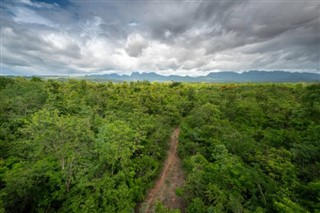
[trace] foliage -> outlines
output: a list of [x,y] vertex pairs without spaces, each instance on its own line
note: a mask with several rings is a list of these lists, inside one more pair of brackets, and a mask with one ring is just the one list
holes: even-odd
[[174,126],[180,122],[181,115],[174,100],[181,100],[180,93],[173,93],[169,85],[151,84],[147,82],[142,82],[131,84],[115,84],[111,83],[101,84],[73,80],[62,82],[52,80],[44,81],[38,78],[28,80],[21,78],[1,78],[1,86],[0,95],[2,102],[0,109],[1,113],[0,162],[0,209],[9,212],[132,212],[135,208],[137,202],[141,201],[160,170],[161,162],[165,157],[169,136]]
[[267,85],[261,84],[249,84],[247,85],[231,85],[221,86],[218,91],[207,87],[199,88],[194,100],[194,107],[188,115],[182,120],[179,152],[184,161],[184,167],[187,172],[187,181],[184,191],[184,196],[189,202],[188,212],[319,212],[319,198],[317,186],[319,179],[319,161],[320,123],[318,107],[319,103],[319,83],[305,86],[290,84]]
[[[87,81],[70,80],[65,82],[53,80],[45,80],[35,77],[29,79],[0,77],[0,84],[0,212],[133,212],[137,204],[143,200],[147,191],[159,173],[166,153],[169,136],[174,127],[181,126],[179,153],[183,161],[186,174],[186,185],[176,191],[187,200],[187,212],[320,212],[319,176],[320,168],[320,111],[319,84],[198,84],[172,82],[166,83],[133,82],[127,83],[95,83]],[[160,203],[156,206],[158,212],[179,212],[179,210],[168,209]]]

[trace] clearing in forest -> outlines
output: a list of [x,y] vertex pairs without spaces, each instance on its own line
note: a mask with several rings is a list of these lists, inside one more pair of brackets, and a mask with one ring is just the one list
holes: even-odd
[[181,165],[181,161],[177,153],[178,140],[179,132],[179,128],[176,128],[173,133],[170,140],[170,148],[168,151],[168,155],[160,175],[154,186],[148,193],[147,198],[143,204],[141,205],[140,212],[144,213],[155,212],[155,209],[157,202],[161,202],[165,207],[172,209],[180,209],[183,213],[184,205],[184,199],[176,195],[176,189],[183,186],[184,182],[184,177]]

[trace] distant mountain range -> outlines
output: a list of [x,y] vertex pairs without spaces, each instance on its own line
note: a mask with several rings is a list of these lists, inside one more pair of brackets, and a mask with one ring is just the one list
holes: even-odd
[[167,81],[184,82],[320,82],[320,74],[314,73],[306,73],[278,71],[256,71],[254,70],[241,73],[231,72],[214,72],[210,73],[206,76],[193,77],[187,76],[179,76],[175,75],[165,76],[152,72],[148,73],[142,73],[134,72],[130,75],[107,74],[99,75],[87,75],[82,77],[89,80],[104,81],[144,81],[144,80],[152,82],[154,81],[163,82]]

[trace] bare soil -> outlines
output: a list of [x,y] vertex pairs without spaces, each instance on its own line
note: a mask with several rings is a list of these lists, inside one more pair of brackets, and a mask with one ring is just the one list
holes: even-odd
[[157,202],[161,202],[165,207],[172,209],[180,209],[183,213],[185,205],[184,199],[176,195],[176,190],[178,187],[182,187],[185,181],[181,165],[181,161],[177,153],[178,140],[179,132],[179,128],[176,128],[173,133],[170,140],[170,147],[168,151],[167,159],[166,159],[162,170],[159,177],[154,186],[148,193],[147,198],[144,203],[140,206],[139,212],[148,213],[155,212],[155,207]]

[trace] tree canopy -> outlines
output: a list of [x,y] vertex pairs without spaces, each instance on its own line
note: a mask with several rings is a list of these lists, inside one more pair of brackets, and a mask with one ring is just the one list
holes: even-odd
[[[97,83],[81,80],[72,80],[66,81],[0,77],[0,126],[0,212],[134,212],[138,203],[142,201],[159,173],[166,154],[170,133],[175,127],[180,126],[180,136],[179,155],[182,160],[187,182],[178,194],[186,198],[186,212],[320,212],[320,145],[320,84],[226,84],[129,82],[117,83]],[[168,212],[160,203],[157,208],[157,212]]]

